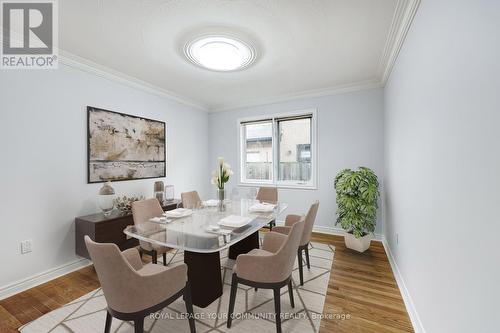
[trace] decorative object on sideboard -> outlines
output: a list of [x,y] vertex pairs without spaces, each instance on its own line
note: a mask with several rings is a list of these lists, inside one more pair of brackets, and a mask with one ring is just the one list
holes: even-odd
[[88,163],[88,183],[104,182],[109,180],[116,181],[137,179],[158,178],[166,176],[166,126],[165,122],[125,114],[87,106],[87,113]]
[[346,247],[360,252],[364,252],[369,248],[372,236],[375,229],[377,208],[378,208],[379,186],[378,180],[376,174],[370,169],[365,167],[361,167],[356,171],[345,169],[339,172],[335,179],[334,184],[336,190],[337,214],[336,225],[340,223],[341,227],[346,231],[345,240]]
[[156,181],[154,184],[154,197],[158,200],[160,204],[163,204],[164,202],[164,182],[162,181]]
[[100,188],[98,196],[98,204],[100,208],[105,216],[109,216],[113,209],[114,208],[115,192],[114,188],[111,186],[111,182],[107,181],[109,182],[104,183],[102,187]]
[[129,196],[131,197],[125,196],[121,196],[123,197],[117,197],[114,201],[116,207],[123,213],[130,213],[132,208],[132,203],[136,201],[144,200],[146,198],[143,196]]
[[174,185],[166,185],[165,188],[165,200],[166,202],[170,202],[174,201],[174,194],[175,196],[174,189]]
[[[103,243],[115,243],[122,251],[128,248],[140,245],[137,239],[129,238],[124,234],[123,230],[130,225],[134,225],[132,213],[126,214],[114,209],[109,216],[105,216],[101,213],[92,214],[75,218],[75,252],[80,256],[90,259],[83,236],[88,235],[95,241]],[[171,202],[164,204],[162,207],[164,211],[176,209],[181,202],[181,200],[176,199]]]
[[225,163],[223,158],[219,156],[218,161],[218,169],[213,171],[212,176],[211,183],[217,186],[217,197],[219,202],[218,206],[220,212],[225,211],[225,192],[224,185],[228,182],[230,177],[233,173],[229,164]]

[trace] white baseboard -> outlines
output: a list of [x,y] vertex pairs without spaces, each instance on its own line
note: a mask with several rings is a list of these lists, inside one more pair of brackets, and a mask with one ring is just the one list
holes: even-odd
[[45,271],[34,275],[30,277],[23,279],[2,287],[0,287],[0,300],[34,287],[69,273],[90,265],[91,263],[89,260],[82,258],[51,269]]
[[[82,258],[40,273],[30,277],[2,287],[0,287],[0,300],[21,292],[59,277],[92,264],[89,260]],[[389,246],[384,236],[376,233],[374,239],[381,241],[385,249],[394,275],[414,329],[416,333],[426,333],[405,283],[403,278],[395,261]],[[335,235],[344,235],[345,233],[342,229],[333,227],[319,226],[314,226],[313,232]],[[277,225],[281,225],[285,222],[277,220]]]
[[390,247],[384,236],[382,242],[386,252],[394,275],[397,282],[398,287],[400,291],[404,302],[415,332],[418,333],[426,333],[419,316],[414,305],[413,301],[407,288],[406,287],[405,283],[390,249]]
[[[341,228],[324,226],[316,225],[314,225],[313,230],[313,232],[331,235],[336,235],[343,236],[345,235],[345,231]],[[383,237],[383,235],[375,233],[373,239],[378,241],[382,241]],[[284,225],[284,220],[276,220],[276,225]]]
[[[374,234],[374,240],[381,241],[387,254],[391,268],[395,277],[398,287],[400,291],[408,313],[414,329],[416,333],[426,333],[415,307],[414,304],[397,265],[395,261],[389,246],[384,235],[378,234]],[[332,235],[339,235],[343,236],[345,232],[342,228],[330,227],[315,225],[313,228],[313,232],[314,232]],[[277,225],[281,225],[284,224],[284,221],[277,220]]]
[[[313,232],[326,234],[344,236],[346,232],[343,229],[334,227],[318,226],[314,226],[313,228]],[[379,234],[375,233],[373,239],[374,240],[381,241],[383,237],[381,234]]]

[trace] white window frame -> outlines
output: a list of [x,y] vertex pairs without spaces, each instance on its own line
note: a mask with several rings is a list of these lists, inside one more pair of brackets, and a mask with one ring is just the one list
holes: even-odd
[[[239,186],[275,186],[279,188],[316,189],[317,189],[318,171],[318,163],[319,159],[318,152],[318,146],[317,109],[305,109],[303,110],[297,110],[292,112],[243,118],[237,120],[237,132],[239,145],[238,146],[238,151],[240,162],[239,168],[240,176],[240,181]],[[279,155],[279,142],[275,139],[279,137],[278,128],[278,119],[304,116],[311,115],[311,178],[309,182],[283,181],[278,180],[279,165],[278,161]],[[249,122],[267,121],[272,119],[272,148],[273,154],[272,163],[271,180],[251,180],[246,179],[246,171],[245,137],[242,132],[242,123]]]

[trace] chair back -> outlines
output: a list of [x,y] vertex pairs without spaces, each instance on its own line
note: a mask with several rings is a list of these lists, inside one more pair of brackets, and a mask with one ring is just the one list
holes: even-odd
[[311,206],[305,218],[305,222],[304,229],[302,237],[300,244],[301,246],[305,245],[309,243],[311,237],[312,231],[316,217],[319,206],[319,201],[315,201]]
[[110,243],[97,243],[93,241],[87,236],[85,236],[85,242],[96,271],[105,297],[108,305],[113,310],[126,312],[131,302],[130,296],[127,292],[130,288],[134,288],[134,284],[138,282],[138,276],[134,269],[123,256],[116,244]]
[[304,221],[303,216],[299,221],[292,226],[286,240],[279,249],[276,253],[276,259],[274,267],[272,269],[277,271],[275,272],[279,274],[279,282],[284,280],[291,275],[301,238],[303,233],[304,225]]
[[260,187],[257,194],[256,199],[262,202],[265,202],[275,204],[278,202],[278,192],[276,187]]
[[181,194],[182,204],[184,208],[188,208],[190,209],[195,208],[199,205],[201,204],[201,200],[199,196],[197,191],[191,191],[189,192],[185,192]]
[[[159,202],[156,198],[149,199],[132,202],[132,213],[133,217],[134,225],[138,225],[150,221],[148,220],[154,217],[161,217],[163,213],[163,210]],[[140,246],[144,249],[150,251],[153,249],[151,243],[145,241],[139,240]]]

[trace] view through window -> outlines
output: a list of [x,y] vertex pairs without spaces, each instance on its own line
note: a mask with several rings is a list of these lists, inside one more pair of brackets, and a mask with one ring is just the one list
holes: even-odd
[[272,181],[272,169],[273,152],[272,143],[273,125],[272,121],[267,121],[265,122],[249,123],[243,125],[245,137],[245,174],[247,180],[262,181]]
[[241,168],[242,182],[300,186],[313,186],[313,169],[314,159],[312,147],[313,143],[313,113],[290,117],[279,117],[254,121],[240,122],[240,130],[242,143],[241,156]]
[[300,183],[310,181],[311,177],[311,117],[306,118],[283,120],[278,120],[279,144],[279,181],[291,181]]

